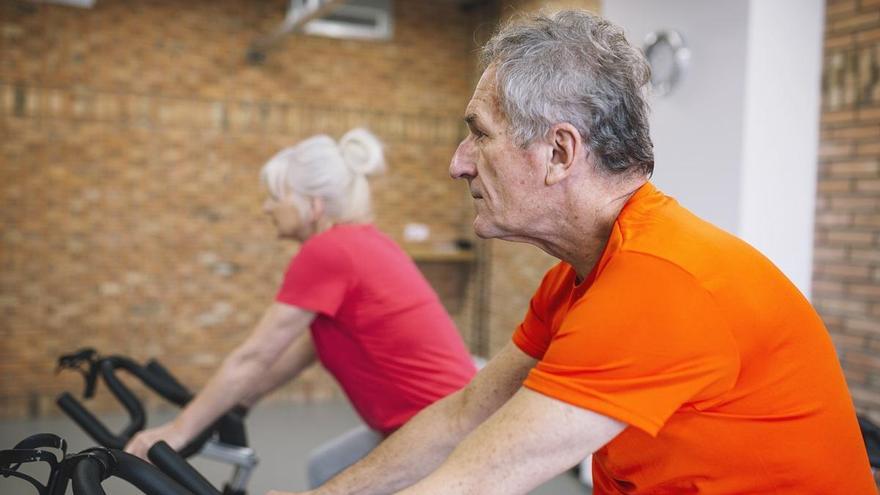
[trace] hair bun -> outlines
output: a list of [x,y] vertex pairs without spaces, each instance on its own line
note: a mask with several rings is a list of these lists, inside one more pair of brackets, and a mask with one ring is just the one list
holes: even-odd
[[339,149],[348,168],[357,174],[367,176],[385,172],[385,163],[382,143],[370,132],[362,128],[355,128],[346,133],[339,141]]

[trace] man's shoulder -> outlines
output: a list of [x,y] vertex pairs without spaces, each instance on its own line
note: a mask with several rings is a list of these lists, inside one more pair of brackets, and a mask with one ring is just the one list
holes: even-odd
[[720,275],[733,276],[735,271],[746,269],[756,269],[768,264],[768,260],[749,244],[721,228],[699,217],[674,201],[640,218],[621,219],[620,226],[622,240],[618,252],[625,255],[619,261],[642,257],[652,258],[656,264],[666,264],[690,274],[698,283],[709,283]]

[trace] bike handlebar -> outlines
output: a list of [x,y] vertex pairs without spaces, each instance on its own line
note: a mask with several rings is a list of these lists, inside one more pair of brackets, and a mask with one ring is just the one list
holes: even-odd
[[140,459],[119,450],[92,450],[80,455],[74,460],[75,464],[71,470],[71,478],[74,495],[106,495],[100,483],[110,477],[117,477],[126,481],[148,495],[202,495],[203,492],[191,492],[155,467]]
[[[129,416],[129,421],[119,434],[114,434],[78,400],[67,392],[60,394],[55,403],[69,416],[97,443],[108,448],[122,449],[135,434],[143,429],[146,423],[146,413],[140,401],[116,375],[117,369],[122,369],[136,377],[149,388],[167,400],[179,406],[185,406],[194,395],[156,360],[151,360],[143,367],[126,357],[120,356],[99,357],[93,349],[85,348],[73,354],[62,356],[59,360],[59,368],[71,368],[79,370],[84,376],[86,383],[84,394],[86,398],[93,396],[99,373],[115,397],[125,408]],[[227,413],[180,450],[181,455],[188,457],[198,452],[217,430],[220,442],[237,446],[248,446],[243,421],[247,409],[238,407]],[[82,367],[85,362],[89,366],[87,370]]]
[[148,452],[148,457],[153,464],[176,481],[187,488],[194,493],[200,495],[220,495],[219,491],[205,478],[188,463],[184,459],[179,453],[175,451],[164,441],[159,441]]

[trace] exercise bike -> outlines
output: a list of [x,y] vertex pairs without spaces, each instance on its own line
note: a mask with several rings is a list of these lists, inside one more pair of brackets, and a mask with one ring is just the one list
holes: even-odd
[[[146,426],[146,412],[139,399],[116,375],[117,370],[124,370],[169,402],[182,407],[193,398],[193,394],[156,360],[150,360],[143,366],[124,356],[100,356],[94,349],[84,348],[72,354],[61,356],[58,361],[58,370],[74,369],[83,375],[85,383],[83,397],[88,399],[94,396],[99,378],[103,380],[115,398],[122,404],[129,416],[128,424],[118,433],[114,434],[73,396],[65,391],[55,400],[59,407],[85,431],[98,444],[108,449],[121,451],[131,438]],[[207,458],[233,465],[233,472],[230,479],[224,486],[222,495],[246,495],[246,486],[259,459],[248,445],[244,426],[245,408],[237,407],[223,415],[217,421],[180,450],[180,455],[187,457],[197,453]]]
[[[11,449],[0,451],[0,476],[7,478],[13,477],[24,481],[33,487],[37,495],[64,495],[71,483],[74,495],[106,495],[101,483],[109,477],[117,477],[126,481],[148,495],[218,495],[222,494],[165,442],[158,442],[147,453],[153,465],[117,449],[101,447],[91,448],[75,454],[67,454],[67,441],[54,434],[43,433],[28,437],[17,444]],[[35,477],[20,470],[22,465],[39,462],[46,463],[50,469],[44,482]]]

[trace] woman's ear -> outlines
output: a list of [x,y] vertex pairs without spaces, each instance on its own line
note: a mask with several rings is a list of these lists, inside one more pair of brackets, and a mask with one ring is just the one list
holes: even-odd
[[310,221],[315,222],[322,218],[324,214],[324,202],[322,198],[318,197],[310,197],[310,212],[311,216]]
[[550,133],[551,156],[547,168],[547,174],[545,178],[545,184],[549,186],[559,183],[571,174],[576,157],[580,148],[583,144],[578,130],[570,124],[566,123],[563,123],[552,126]]

